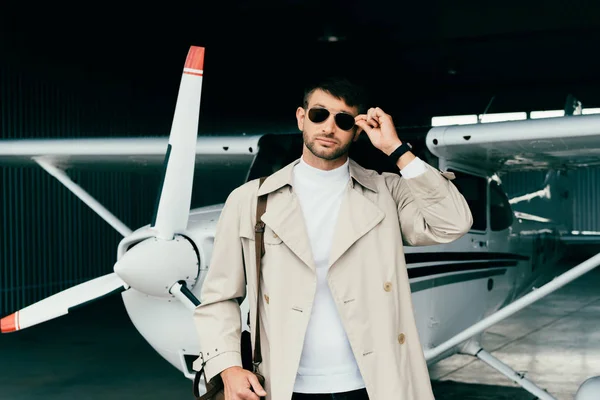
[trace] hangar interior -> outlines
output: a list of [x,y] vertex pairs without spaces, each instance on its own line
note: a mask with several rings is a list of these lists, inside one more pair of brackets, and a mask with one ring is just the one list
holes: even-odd
[[[53,5],[43,5],[36,15],[16,8],[0,16],[0,140],[142,137],[161,137],[169,135],[183,61],[190,45],[206,46],[206,61],[198,135],[267,134],[250,177],[261,175],[261,161],[266,169],[285,165],[300,154],[301,141],[294,114],[302,99],[304,84],[327,75],[344,75],[366,86],[371,101],[393,116],[399,136],[413,143],[420,157],[429,161],[424,141],[434,117],[518,113],[555,110],[567,115],[600,108],[600,59],[596,54],[600,44],[600,3],[546,1],[485,3],[475,1],[391,3],[382,1],[356,2],[286,0],[275,2],[242,2],[204,3],[143,9],[143,17],[100,5],[90,12],[75,9],[75,17]],[[89,304],[61,317],[20,332],[0,336],[0,399],[50,398],[192,398],[190,382],[156,353],[135,330],[118,295]],[[111,272],[121,235],[40,166],[1,164],[0,313],[2,317],[78,284]],[[595,328],[600,320],[600,272],[595,270],[486,331],[483,338],[486,349],[559,399],[572,399],[583,380],[600,374],[600,335]],[[128,226],[135,229],[151,222],[163,169],[91,167],[69,170],[70,177]],[[530,399],[531,394],[473,357],[457,354],[429,367],[437,399]],[[573,231],[600,234],[600,165],[568,171],[572,206],[567,212]],[[244,182],[247,172],[223,168],[195,171],[192,208],[222,203],[229,192]],[[501,173],[502,188],[510,199],[543,188],[547,170]],[[598,243],[582,241],[570,246],[561,262],[532,285],[537,288],[600,251]],[[390,168],[363,135],[353,151],[358,161],[380,171]]]

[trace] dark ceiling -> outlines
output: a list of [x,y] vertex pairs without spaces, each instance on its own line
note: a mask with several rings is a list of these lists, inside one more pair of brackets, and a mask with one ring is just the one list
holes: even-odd
[[33,15],[25,10],[2,13],[2,53],[22,65],[46,65],[81,74],[102,82],[133,82],[153,94],[170,95],[176,93],[185,56],[190,45],[206,46],[203,109],[233,119],[251,115],[260,120],[289,121],[300,101],[303,85],[313,77],[330,74],[346,75],[362,83],[370,90],[374,105],[379,105],[392,114],[398,126],[426,125],[432,115],[512,111],[563,108],[567,94],[573,94],[589,107],[600,106],[600,2],[533,1],[429,1],[397,2],[376,0],[352,2],[282,0],[273,2],[255,1],[218,1],[181,4],[162,2],[132,10],[104,3],[85,3],[78,8],[61,11],[47,5]]

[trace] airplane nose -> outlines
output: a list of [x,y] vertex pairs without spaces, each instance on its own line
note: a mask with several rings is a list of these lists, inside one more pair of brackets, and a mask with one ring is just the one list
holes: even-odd
[[193,246],[184,236],[176,235],[173,240],[164,240],[153,237],[147,239],[137,244],[124,254],[114,266],[114,272],[126,283],[133,288],[145,294],[160,297],[170,297],[169,289],[178,281],[185,281],[188,288],[194,287],[199,271],[199,259]]

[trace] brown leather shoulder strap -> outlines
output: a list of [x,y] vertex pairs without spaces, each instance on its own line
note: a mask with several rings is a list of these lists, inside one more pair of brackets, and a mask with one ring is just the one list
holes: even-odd
[[[265,225],[261,218],[264,213],[265,213],[267,204],[267,195],[263,195],[257,197],[257,207],[255,231],[256,272],[257,282],[256,290],[257,294],[256,303],[256,314],[255,333],[255,345],[253,357],[253,364],[255,369],[262,361],[262,358],[260,342],[259,308],[258,306],[260,298],[260,282],[261,260],[265,250],[264,245],[264,235]],[[266,178],[267,177],[261,177],[259,183],[259,188]]]

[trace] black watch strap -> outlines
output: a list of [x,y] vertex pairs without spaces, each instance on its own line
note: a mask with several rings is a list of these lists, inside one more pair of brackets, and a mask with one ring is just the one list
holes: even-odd
[[403,142],[400,146],[393,151],[388,157],[391,162],[395,164],[396,164],[399,158],[404,154],[412,149],[412,147],[409,143],[405,142]]

